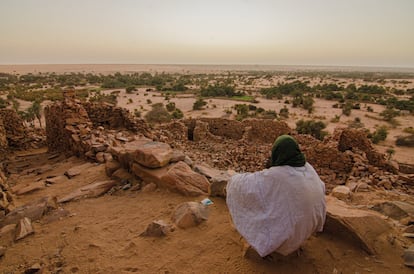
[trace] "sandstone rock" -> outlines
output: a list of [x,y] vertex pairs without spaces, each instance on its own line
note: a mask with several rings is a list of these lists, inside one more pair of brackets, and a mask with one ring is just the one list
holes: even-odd
[[372,207],[372,209],[381,213],[393,219],[398,220],[410,216],[414,216],[414,205],[407,203],[399,201],[388,201],[376,205]]
[[172,217],[172,221],[180,228],[187,228],[199,225],[199,224],[208,219],[208,208],[200,203],[194,202],[186,202],[177,206],[174,212]]
[[156,190],[157,189],[157,185],[154,183],[150,183],[142,187],[142,192],[152,192]]
[[336,186],[336,187],[332,189],[331,195],[341,200],[346,200],[350,198],[351,197],[351,193],[350,189],[346,186]]
[[18,185],[12,188],[12,191],[17,195],[21,195],[40,190],[45,188],[45,186],[44,182],[40,181],[39,182],[35,182],[25,186],[22,186]]
[[151,142],[144,144],[137,147],[134,156],[134,160],[138,163],[146,167],[151,168],[156,168],[166,166],[170,161],[173,155],[173,152],[171,148],[168,144],[157,142]]
[[45,197],[35,201],[16,208],[0,219],[0,227],[10,224],[17,224],[22,218],[26,217],[33,221],[39,220],[47,211],[49,208],[53,208],[53,198]]
[[410,267],[414,267],[414,245],[411,245],[408,249],[404,250],[404,263],[405,265]]
[[147,183],[154,183],[159,186],[163,186],[162,180],[161,180],[163,176],[165,176],[168,170],[167,166],[165,167],[154,169],[147,168],[143,166],[136,163],[134,163],[131,168],[133,173]]
[[114,160],[113,159],[112,154],[108,153],[103,153],[104,161],[107,162]]
[[120,168],[121,168],[121,164],[117,161],[113,160],[105,163],[105,167],[106,175],[109,177],[111,177],[114,172]]
[[71,201],[78,200],[84,198],[90,198],[97,197],[104,194],[117,184],[117,182],[112,180],[108,180],[110,181],[105,181],[93,183],[82,187],[63,197],[58,200],[58,203],[63,203]]
[[29,235],[33,234],[34,232],[33,228],[31,224],[31,220],[29,218],[25,217],[21,219],[17,225],[16,229],[15,240],[17,241],[26,237]]
[[196,165],[194,168],[195,171],[205,176],[206,176],[210,183],[209,189],[208,193],[209,191],[210,196],[215,196],[226,197],[226,188],[227,184],[231,177],[231,176],[235,174],[235,172],[230,170],[224,171],[219,170],[212,168],[205,164],[201,164],[203,165]]
[[42,220],[42,223],[51,223],[62,219],[70,215],[70,212],[67,210],[62,208],[58,208],[58,209],[45,216]]
[[180,161],[184,161],[186,157],[186,156],[182,151],[178,150],[173,150],[172,155],[170,161],[172,163],[178,162]]
[[193,162],[190,157],[186,156],[185,157],[184,161],[188,166],[193,167]]
[[99,163],[103,163],[105,162],[104,153],[105,152],[99,152],[94,156],[96,157],[96,161]]
[[0,229],[0,245],[5,246],[9,246],[13,243],[16,232],[15,233],[17,225],[15,224],[8,224],[10,225],[6,225]]
[[24,274],[31,274],[40,273],[42,272],[42,268],[40,264],[38,263],[36,263],[31,266],[32,267],[27,268],[24,272]]
[[128,168],[130,165],[134,160],[134,155],[136,151],[136,148],[142,145],[152,141],[152,140],[145,138],[140,138],[133,141],[125,143],[126,144],[120,144],[116,146],[112,145],[108,150],[112,155],[121,165],[122,166]]
[[73,178],[73,177],[78,175],[83,171],[88,169],[94,166],[94,164],[92,163],[84,163],[86,164],[79,165],[71,168],[64,173],[69,179]]
[[0,258],[4,256],[7,248],[4,246],[0,246]]
[[327,205],[327,217],[324,228],[324,232],[329,233],[335,236],[339,236],[349,242],[359,246],[370,254],[376,254],[383,246],[381,245],[387,242],[386,238],[392,229],[390,225],[379,215],[375,213],[349,207],[343,202],[333,197],[328,196],[326,197]]
[[188,165],[183,162],[178,162],[170,167],[165,175],[161,179],[162,183],[170,189],[174,190],[185,195],[192,196],[205,195],[208,193],[209,185],[210,185],[206,177],[193,171]]
[[173,227],[162,220],[157,220],[159,221],[154,221],[148,225],[148,226],[144,232],[139,235],[141,236],[145,236],[158,237],[165,236],[171,232],[173,231]]
[[48,184],[59,184],[67,182],[68,180],[67,176],[63,175],[58,175],[60,176],[56,176],[51,178],[49,178],[44,181]]
[[123,181],[128,181],[132,179],[133,177],[133,175],[128,172],[128,171],[123,168],[119,168],[111,175],[111,178],[112,180],[116,180],[120,182]]

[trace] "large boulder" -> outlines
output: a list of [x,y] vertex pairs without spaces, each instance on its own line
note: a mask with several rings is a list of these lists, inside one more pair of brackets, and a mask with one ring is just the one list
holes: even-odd
[[167,172],[166,175],[161,178],[162,183],[170,189],[175,190],[185,195],[190,196],[207,195],[209,188],[209,183],[205,176],[195,172],[185,163],[181,161],[171,166]]
[[414,205],[405,202],[397,201],[386,201],[388,202],[379,203],[372,207],[372,209],[381,213],[384,215],[396,220],[400,220],[407,217],[414,217]]
[[395,246],[390,246],[387,237],[394,232],[390,224],[386,221],[384,217],[377,213],[362,210],[350,207],[343,202],[331,196],[326,196],[327,208],[327,214],[324,228],[324,232],[329,233],[335,236],[339,236],[343,240],[356,244],[369,254],[376,254],[381,250],[392,250],[396,248]]
[[135,156],[136,148],[153,141],[149,139],[143,137],[138,139],[128,142],[122,144],[118,143],[114,143],[109,149],[109,151],[112,155],[123,167],[128,168],[129,168],[130,164],[134,161]]
[[210,184],[209,192],[210,196],[215,196],[226,197],[226,188],[227,184],[230,179],[235,173],[233,170],[229,170],[225,171],[216,169],[209,166],[205,164],[199,164],[194,167],[194,170],[199,173],[203,175],[209,180]]
[[149,142],[137,147],[134,156],[134,160],[138,163],[146,167],[151,168],[157,168],[165,166],[169,163],[173,155],[173,151],[169,145],[165,143],[157,142]]

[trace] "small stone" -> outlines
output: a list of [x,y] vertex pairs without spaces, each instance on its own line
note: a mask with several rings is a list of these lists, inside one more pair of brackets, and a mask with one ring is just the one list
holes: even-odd
[[107,161],[105,164],[105,171],[107,176],[110,177],[111,177],[113,173],[121,167],[120,163],[118,161],[112,160],[114,161]]
[[159,221],[154,221],[150,224],[149,224],[147,228],[144,232],[139,235],[141,236],[146,236],[159,237],[164,236],[173,231],[173,227],[162,220],[157,220]]
[[104,153],[102,152],[98,152],[95,157],[96,157],[96,161],[99,163],[103,163],[105,162]]
[[411,245],[408,249],[404,250],[404,263],[405,265],[410,267],[414,267],[414,245]]
[[181,228],[187,228],[199,225],[199,224],[208,219],[208,208],[200,203],[194,202],[186,202],[177,206],[173,214],[172,219],[177,226]]
[[157,189],[157,185],[154,183],[150,183],[146,185],[142,188],[142,192],[152,192],[156,190]]
[[343,185],[339,186],[338,186],[333,189],[332,190],[331,194],[332,196],[337,198],[341,200],[345,200],[349,199],[351,195],[351,191],[350,190],[347,186],[341,186]]
[[24,274],[33,274],[41,272],[42,268],[39,263],[36,263],[34,264],[29,268],[24,271]]
[[0,257],[3,257],[6,251],[6,247],[4,246],[0,246]]
[[31,224],[31,220],[29,218],[25,217],[22,219],[21,219],[17,226],[16,231],[15,241],[17,241],[26,237],[29,235],[33,234],[34,232],[33,228]]

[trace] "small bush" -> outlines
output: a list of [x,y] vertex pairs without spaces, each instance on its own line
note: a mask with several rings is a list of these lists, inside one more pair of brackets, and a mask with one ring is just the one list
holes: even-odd
[[196,100],[193,105],[193,110],[201,110],[203,109],[203,105],[204,106],[208,103],[206,102],[201,98],[200,98]]
[[385,126],[381,126],[372,134],[371,139],[374,144],[378,144],[380,141],[384,141],[387,137],[388,133],[387,128]]
[[407,136],[401,136],[397,137],[396,144],[398,146],[414,147],[414,134]]
[[162,104],[158,103],[160,104],[155,104],[152,106],[152,110],[148,112],[145,116],[146,121],[150,123],[162,123],[169,122],[171,119],[172,118],[168,111],[164,108]]
[[166,109],[170,112],[174,111],[176,108],[176,106],[174,102],[171,102],[166,105]]
[[322,121],[308,120],[306,121],[302,119],[296,123],[296,131],[301,134],[308,134],[322,141],[327,134],[327,132],[322,130],[327,127],[326,126]]

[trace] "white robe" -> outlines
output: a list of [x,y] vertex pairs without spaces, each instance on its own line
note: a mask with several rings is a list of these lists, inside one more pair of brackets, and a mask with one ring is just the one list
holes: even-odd
[[294,251],[316,231],[322,231],[325,220],[326,211],[325,198],[325,186],[312,166],[307,162],[304,167],[279,166],[253,173],[247,173],[237,174],[232,177],[227,186],[227,196],[226,201],[235,227],[248,243],[263,257],[275,251],[283,255],[287,255]]

